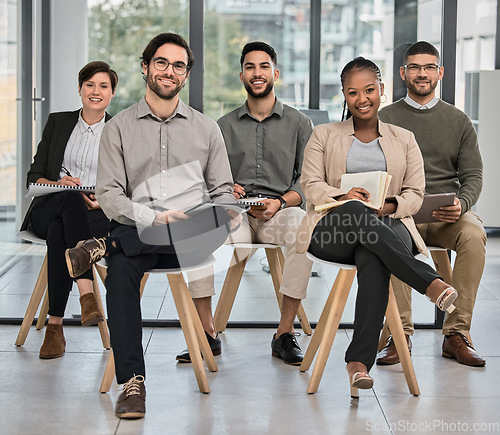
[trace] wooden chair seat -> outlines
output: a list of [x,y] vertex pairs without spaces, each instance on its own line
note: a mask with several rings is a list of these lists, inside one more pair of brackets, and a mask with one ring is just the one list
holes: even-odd
[[[43,262],[32,294],[15,343],[16,347],[24,344],[43,297],[43,302],[41,307],[36,325],[37,330],[43,329],[48,313],[49,307],[49,303],[47,285],[47,253]],[[104,349],[110,349],[110,343],[108,330],[106,320],[98,323],[98,327]],[[30,242],[45,245],[46,241],[35,235],[33,231],[29,230],[18,232],[17,236],[22,239]],[[95,269],[93,269],[94,278],[93,283],[93,292],[100,311],[104,314],[104,309],[98,284]]]
[[[182,273],[205,268],[213,264],[215,260],[211,255],[204,263],[195,266],[171,269],[152,269],[145,273],[140,285],[140,294],[142,298],[145,285],[151,273],[166,273],[170,286],[182,329],[187,345],[191,359],[193,369],[201,392],[206,393],[210,392],[209,386],[203,366],[203,358],[209,371],[216,372],[218,369],[193,301],[185,281],[183,277]],[[113,351],[111,348],[99,391],[102,393],[108,392],[112,384],[115,371],[115,367]],[[95,266],[104,283],[107,272],[106,260],[102,259]]]
[[[274,288],[279,307],[281,312],[283,295],[279,292],[282,280],[282,275],[285,259],[280,246],[269,244],[245,243],[235,243],[230,245],[235,248],[230,265],[227,272],[214,315],[214,321],[215,327],[218,332],[224,332],[226,328],[228,321],[242,277],[247,262],[256,251],[261,248],[265,249]],[[306,335],[312,335],[312,330],[302,304],[300,304],[297,313],[297,317],[303,330]]]
[[[356,266],[325,261],[318,258],[309,253],[308,257],[313,261],[340,268],[308,347],[300,369],[303,373],[309,369],[317,353],[317,357],[307,390],[311,394],[316,393],[337,331],[349,294],[356,272]],[[392,286],[389,285],[389,298],[386,313],[386,319],[392,332],[396,348],[400,357],[405,376],[410,393],[418,397],[420,393],[410,354],[407,345]]]

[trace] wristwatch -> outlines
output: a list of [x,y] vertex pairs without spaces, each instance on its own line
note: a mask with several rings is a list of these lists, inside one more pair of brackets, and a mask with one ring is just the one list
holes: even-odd
[[280,206],[279,210],[282,210],[286,208],[287,207],[287,203],[285,199],[283,197],[279,197],[277,198],[280,202]]

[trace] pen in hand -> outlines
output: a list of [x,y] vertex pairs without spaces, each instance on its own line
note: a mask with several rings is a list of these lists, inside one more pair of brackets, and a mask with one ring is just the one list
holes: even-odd
[[[65,168],[62,164],[61,169],[66,175],[66,176],[70,178],[65,180],[68,181],[73,184],[69,184],[70,185],[81,185],[80,179],[78,178],[73,177],[67,168]],[[62,184],[68,184],[68,183],[63,182]],[[60,180],[63,181],[63,179]]]

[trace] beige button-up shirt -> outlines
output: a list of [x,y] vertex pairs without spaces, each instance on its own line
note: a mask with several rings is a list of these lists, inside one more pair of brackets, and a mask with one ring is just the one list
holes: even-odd
[[104,128],[100,142],[96,194],[97,199],[107,217],[120,223],[141,228],[151,226],[157,214],[166,209],[185,210],[195,205],[208,200],[215,202],[234,202],[233,192],[233,183],[225,146],[220,129],[214,121],[186,105],[180,99],[176,109],[170,118],[163,120],[154,115],[143,97],[140,101],[116,115]]

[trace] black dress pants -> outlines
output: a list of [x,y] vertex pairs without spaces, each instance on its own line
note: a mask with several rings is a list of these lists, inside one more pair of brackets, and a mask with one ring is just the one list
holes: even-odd
[[[174,268],[199,264],[211,255],[227,238],[230,227],[230,218],[223,208],[216,207],[216,212],[211,208],[200,213],[190,219],[148,229],[139,234],[137,228],[111,221],[110,226],[110,236],[118,240],[121,248],[120,252],[110,255],[106,258],[108,266],[108,273],[106,278],[108,322],[111,344],[114,353],[116,376],[118,384],[124,383],[134,375],[145,375],[145,368],[142,344],[142,319],[140,303],[140,282],[145,272],[153,268]],[[145,244],[145,240],[155,244]]]
[[356,300],[353,338],[346,352],[345,362],[358,361],[364,363],[369,371],[375,361],[379,336],[388,300],[388,291],[390,275],[394,275],[424,295],[430,282],[440,277],[430,266],[414,257],[412,239],[406,227],[398,220],[385,216],[380,220],[374,211],[357,201],[352,201],[336,208],[320,221],[313,232],[309,252],[319,258],[329,261],[357,265],[358,290]]
[[[102,210],[88,210],[80,192],[70,191],[64,191],[45,196],[34,205],[30,216],[32,228],[36,235],[46,240],[48,259],[48,276],[49,314],[54,316],[63,317],[73,282],[68,271],[65,258],[65,249],[74,247],[80,240],[84,240],[94,237],[103,237],[107,235],[109,221]],[[75,279],[85,278],[93,280],[92,268]]]

